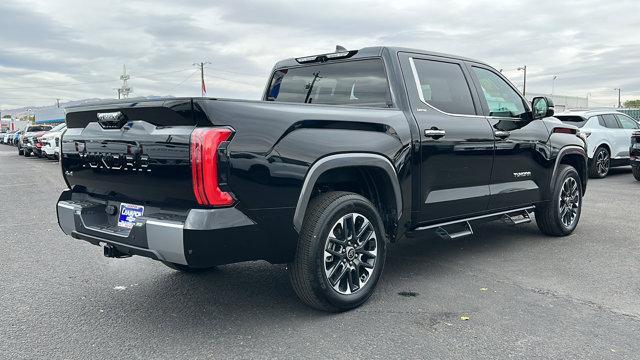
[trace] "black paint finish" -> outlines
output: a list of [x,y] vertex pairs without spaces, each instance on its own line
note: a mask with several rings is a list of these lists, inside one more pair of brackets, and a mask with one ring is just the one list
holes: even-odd
[[[203,267],[218,246],[225,249],[225,255],[210,262],[222,263],[262,258],[274,262],[290,262],[294,253],[298,234],[293,225],[294,212],[310,167],[324,157],[335,154],[368,153],[386,158],[393,165],[401,193],[402,215],[394,220],[394,238],[401,238],[409,231],[421,225],[486,213],[496,209],[515,208],[547,201],[547,191],[560,149],[569,145],[584,149],[584,144],[579,137],[569,134],[552,134],[554,126],[567,126],[555,121],[489,118],[480,105],[479,94],[467,67],[474,61],[458,57],[399,48],[365,48],[350,58],[335,61],[353,61],[371,58],[382,59],[389,82],[389,90],[392,102],[388,108],[344,106],[201,98],[177,98],[138,102],[113,102],[68,109],[67,119],[68,129],[62,138],[61,157],[64,178],[72,192],[84,192],[107,201],[126,202],[185,212],[198,207],[193,194],[189,156],[190,135],[194,128],[206,126],[229,126],[236,131],[226,150],[228,178],[227,188],[238,199],[234,206],[253,222],[255,226],[230,230],[218,229],[214,232],[185,230],[189,260]],[[470,116],[447,114],[420,101],[409,63],[411,57],[433,59],[457,63],[464,69],[477,113]],[[97,114],[120,111],[128,120],[120,129],[104,129],[97,123]],[[446,136],[437,139],[426,137],[424,132],[433,128],[446,130]],[[291,59],[277,63],[273,70],[304,66]],[[495,130],[510,130],[509,139],[494,138]],[[531,172],[531,177],[515,178],[517,172]],[[352,167],[362,165],[354,160]]]

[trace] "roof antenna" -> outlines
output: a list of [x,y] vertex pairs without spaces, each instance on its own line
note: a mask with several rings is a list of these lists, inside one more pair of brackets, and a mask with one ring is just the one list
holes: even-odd
[[336,49],[335,52],[339,52],[346,51],[348,50],[344,47],[340,45],[336,45]]

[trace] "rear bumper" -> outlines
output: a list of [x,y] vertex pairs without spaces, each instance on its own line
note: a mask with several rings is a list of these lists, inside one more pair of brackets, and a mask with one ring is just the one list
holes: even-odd
[[251,243],[256,237],[256,224],[239,210],[235,208],[207,209],[193,209],[180,212],[146,206],[144,216],[138,217],[135,224],[131,230],[117,227],[117,215],[108,215],[105,210],[107,206],[112,205],[119,207],[119,203],[89,197],[85,194],[75,194],[68,190],[64,190],[57,204],[57,213],[59,225],[65,234],[96,245],[110,245],[123,254],[144,256],[152,259],[197,267],[204,267],[259,258],[259,254],[246,251],[255,248]]

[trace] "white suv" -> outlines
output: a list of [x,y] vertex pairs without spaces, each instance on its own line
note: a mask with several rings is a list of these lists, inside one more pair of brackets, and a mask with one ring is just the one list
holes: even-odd
[[611,167],[629,165],[629,146],[632,133],[640,128],[637,121],[625,114],[611,110],[571,110],[553,116],[566,123],[579,127],[581,132],[587,137],[589,164],[589,176],[595,178],[602,178],[606,177]]
[[60,152],[60,139],[61,135],[66,129],[66,122],[58,125],[43,135],[40,139],[43,145],[42,148],[43,155],[50,159],[58,159]]

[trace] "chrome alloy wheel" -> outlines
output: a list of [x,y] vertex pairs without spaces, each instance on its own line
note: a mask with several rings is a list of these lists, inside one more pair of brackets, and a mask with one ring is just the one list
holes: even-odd
[[357,213],[349,213],[341,218],[333,225],[325,243],[324,260],[325,275],[329,283],[337,293],[346,295],[354,293],[362,288],[370,279],[376,264],[376,259],[378,252],[378,237],[372,224],[364,215]]
[[600,150],[602,151],[599,151],[596,157],[596,168],[599,175],[602,176],[606,175],[608,172],[610,164],[610,157],[608,152],[604,149]]
[[559,196],[559,207],[560,219],[566,228],[570,228],[576,220],[578,214],[580,203],[579,187],[574,177],[567,177],[563,183]]

